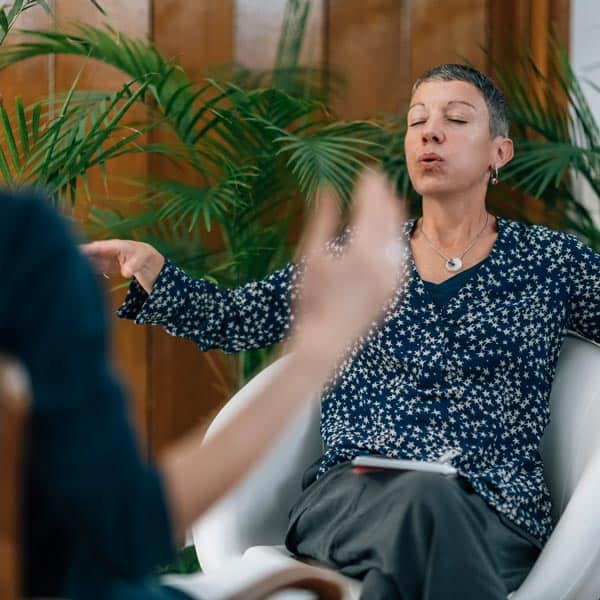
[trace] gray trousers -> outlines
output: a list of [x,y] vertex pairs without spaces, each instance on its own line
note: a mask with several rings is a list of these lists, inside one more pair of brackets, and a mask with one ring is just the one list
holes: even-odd
[[[354,474],[348,462],[333,468],[321,478],[307,486],[291,511],[285,545],[294,553],[316,559],[335,567],[345,574],[363,580],[362,600],[502,600],[523,581],[539,554],[540,545],[535,539],[503,519],[478,496],[464,479],[420,472],[378,471]],[[308,480],[314,476],[307,471]]]

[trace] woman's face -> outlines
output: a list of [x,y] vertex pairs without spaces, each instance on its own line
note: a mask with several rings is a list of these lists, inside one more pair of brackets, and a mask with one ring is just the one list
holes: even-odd
[[408,127],[405,139],[405,150],[409,175],[415,191],[424,196],[452,194],[486,188],[489,180],[491,166],[502,166],[506,161],[498,160],[498,148],[506,138],[499,137],[494,140],[490,135],[489,111],[482,95],[476,87],[464,81],[430,81],[420,85],[412,97],[407,120]]

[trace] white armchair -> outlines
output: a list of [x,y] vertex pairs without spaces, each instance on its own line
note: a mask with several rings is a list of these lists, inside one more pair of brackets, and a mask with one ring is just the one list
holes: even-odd
[[[546,475],[553,499],[556,528],[522,587],[510,594],[511,600],[599,600],[600,593],[600,347],[569,334],[562,349],[551,398],[551,423],[544,437],[541,450],[546,464]],[[284,433],[277,444],[235,490],[220,502],[193,527],[193,538],[199,560],[205,572],[223,568],[229,561],[244,554],[251,561],[274,560],[294,564],[294,560],[283,546],[289,508],[300,493],[302,475],[305,469],[320,456],[319,407],[316,401],[309,406]],[[280,365],[278,360],[248,383],[221,411],[210,426],[207,435],[211,435],[236,414],[254,392],[264,385]],[[357,599],[360,593],[360,582],[346,578],[345,599]]]

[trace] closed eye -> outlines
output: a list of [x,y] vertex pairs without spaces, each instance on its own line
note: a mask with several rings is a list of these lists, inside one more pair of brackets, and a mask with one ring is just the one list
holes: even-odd
[[412,127],[425,123],[424,119],[419,121],[416,121],[410,124],[409,126]]
[[466,121],[461,119],[449,118],[448,120],[454,123],[465,124],[468,122]]

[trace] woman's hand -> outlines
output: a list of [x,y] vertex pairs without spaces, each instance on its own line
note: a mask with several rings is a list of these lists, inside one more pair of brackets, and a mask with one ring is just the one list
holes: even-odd
[[335,236],[338,220],[335,198],[325,194],[320,195],[317,208],[307,228],[306,239],[300,251],[306,260],[301,293],[295,307],[296,321],[296,333],[291,342],[293,352],[315,362],[329,363],[338,356],[356,339],[367,332],[370,326],[381,316],[386,303],[400,283],[402,270],[403,245],[402,224],[405,219],[404,207],[383,175],[371,172],[362,176],[355,188],[351,224],[354,233],[351,240],[341,257],[334,257],[325,249],[327,243]]
[[80,246],[81,251],[88,257],[98,272],[106,274],[119,274],[126,278],[135,277],[139,284],[150,294],[165,261],[164,257],[152,246],[146,243],[128,240],[113,239],[109,240],[92,242]]

